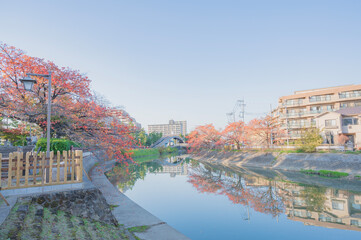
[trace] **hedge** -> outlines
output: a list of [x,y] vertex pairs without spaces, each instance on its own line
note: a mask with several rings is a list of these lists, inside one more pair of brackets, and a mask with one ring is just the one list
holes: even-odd
[[[70,150],[71,148],[71,146],[76,147],[81,147],[81,145],[80,144],[70,140],[64,139],[56,139],[52,138],[50,141],[50,151],[54,151],[55,152],[59,151],[61,152],[65,150],[66,151]],[[47,144],[47,140],[46,138],[42,138],[37,141],[37,142],[35,150],[38,150],[39,147],[41,147],[41,151],[44,152],[46,151]]]

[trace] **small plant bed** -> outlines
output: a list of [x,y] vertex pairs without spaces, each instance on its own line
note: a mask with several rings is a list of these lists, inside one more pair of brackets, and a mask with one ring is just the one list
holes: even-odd
[[310,169],[302,169],[300,172],[307,174],[316,175],[323,176],[321,177],[338,178],[346,177],[350,174],[343,172],[332,171],[326,170],[320,170],[318,171]]
[[110,206],[108,206],[98,190],[79,190],[69,192],[49,194],[40,196],[19,198],[17,202],[11,210],[10,213],[0,228],[0,239],[77,239],[81,240],[86,239],[128,239],[130,240],[135,238],[125,228],[117,223],[110,211]]

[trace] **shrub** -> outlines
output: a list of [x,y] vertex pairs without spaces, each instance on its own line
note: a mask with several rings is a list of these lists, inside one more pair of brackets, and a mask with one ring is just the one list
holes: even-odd
[[323,140],[323,139],[320,134],[320,130],[317,128],[308,128],[307,130],[306,128],[302,134],[301,138],[299,141],[299,146],[300,144],[299,150],[301,150],[308,153],[314,152],[316,151],[316,147],[322,144]]
[[[52,138],[50,141],[50,151],[55,151],[53,152],[61,151],[59,152],[66,151],[67,151],[71,149],[71,146],[76,147],[81,147],[81,145],[80,144],[70,140],[64,139],[56,139]],[[46,151],[47,143],[47,142],[46,138],[42,138],[38,140],[35,150],[38,150],[39,147],[41,147],[41,151],[44,152]]]

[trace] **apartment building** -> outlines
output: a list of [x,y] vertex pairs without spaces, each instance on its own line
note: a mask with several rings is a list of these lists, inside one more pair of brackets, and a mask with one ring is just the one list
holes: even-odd
[[288,133],[286,137],[290,139],[298,139],[301,135],[302,129],[313,126],[316,126],[316,121],[315,117],[321,114],[321,113],[337,111],[342,109],[361,106],[361,85],[346,85],[344,86],[332,87],[299,91],[295,91],[293,95],[284,96],[279,98],[279,104],[276,110],[272,112],[273,116],[277,119],[281,127],[281,129]]
[[141,129],[141,124],[136,121],[134,117],[131,117],[129,113],[122,109],[117,109],[115,108],[110,110],[112,115],[117,118],[120,123],[127,125],[132,125],[139,129]]
[[169,120],[169,123],[167,124],[158,124],[148,125],[148,133],[156,132],[157,133],[162,133],[164,137],[165,136],[172,136],[176,135],[178,136],[182,134],[184,137],[187,133],[187,121],[179,121]]
[[281,195],[285,194],[285,213],[290,220],[303,222],[305,225],[309,225],[340,229],[348,230],[361,231],[361,221],[360,217],[361,211],[361,195],[353,192],[328,188],[323,191],[325,192],[318,191],[320,192],[315,191],[313,196],[317,195],[317,201],[310,201],[308,198],[312,195],[307,191],[307,187],[300,186],[284,183],[284,187],[281,186],[279,191]]

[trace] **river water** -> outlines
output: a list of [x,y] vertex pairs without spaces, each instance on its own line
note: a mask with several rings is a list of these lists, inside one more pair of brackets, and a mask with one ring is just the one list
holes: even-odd
[[330,239],[361,239],[361,182],[350,182],[338,180],[321,178],[317,176],[310,177],[299,174],[293,177],[284,173],[253,169],[232,169],[200,162],[179,156],[173,156],[142,163],[136,166],[131,166],[127,169],[116,167],[108,175],[111,182],[122,192],[135,202],[151,213],[192,239]]

